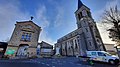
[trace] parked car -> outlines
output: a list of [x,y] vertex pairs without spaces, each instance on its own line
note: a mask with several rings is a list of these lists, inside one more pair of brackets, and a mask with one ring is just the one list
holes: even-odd
[[98,61],[103,62],[107,62],[111,64],[118,64],[119,62],[119,57],[115,56],[116,55],[111,55],[110,53],[103,51],[87,51],[87,57],[90,57],[90,60]]

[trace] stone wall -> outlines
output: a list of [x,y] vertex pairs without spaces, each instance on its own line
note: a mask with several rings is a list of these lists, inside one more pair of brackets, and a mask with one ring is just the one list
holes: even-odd
[[36,55],[36,49],[38,42],[39,36],[41,29],[41,27],[40,27],[33,22],[31,21],[25,21],[23,22],[18,22],[15,24],[15,28],[11,37],[10,41],[8,42],[8,46],[6,52],[9,48],[10,49],[16,50],[15,51],[14,55],[15,54],[17,53],[20,46],[22,45],[23,46],[27,45],[29,47],[24,49],[28,49],[26,51],[28,56],[28,54],[31,56]]

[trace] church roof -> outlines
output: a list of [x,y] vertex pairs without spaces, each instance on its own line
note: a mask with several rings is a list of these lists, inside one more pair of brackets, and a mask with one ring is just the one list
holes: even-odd
[[41,48],[51,48],[52,50],[53,46],[43,41],[40,43],[37,44],[41,46]]
[[83,4],[81,0],[78,0],[78,10],[77,8],[76,12],[83,6],[88,9],[90,10],[87,6]]
[[42,28],[36,24],[32,21],[31,20],[29,21],[19,21],[21,22],[16,21],[16,23],[30,23],[38,27],[38,28]]
[[78,9],[82,7],[83,5],[84,4],[80,1],[82,0],[78,0]]
[[73,31],[62,37],[57,40],[59,42],[61,42],[67,40],[76,36],[77,35],[83,34],[82,33],[81,27],[80,29],[77,29]]

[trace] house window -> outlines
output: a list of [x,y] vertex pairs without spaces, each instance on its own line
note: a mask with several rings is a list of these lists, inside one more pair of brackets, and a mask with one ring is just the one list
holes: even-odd
[[80,21],[81,17],[80,14],[78,14],[78,18]]
[[86,10],[83,10],[82,13],[83,16],[87,16]]
[[87,11],[88,16],[91,18],[91,15],[89,11]]
[[78,22],[78,27],[81,28],[82,27],[80,22],[79,24]]
[[87,27],[86,29],[85,27],[86,31],[87,33],[88,31]]
[[63,50],[64,52],[64,49]]
[[69,46],[68,50],[69,48],[69,52],[71,52],[71,47]]
[[31,33],[23,33],[21,39],[21,41],[30,41],[31,39]]
[[80,16],[83,17],[82,12],[80,12]]
[[80,20],[83,16],[82,17],[82,13],[81,11],[78,15],[78,19]]
[[97,39],[97,42],[100,43],[99,39]]
[[[21,40],[24,40],[25,36],[23,35],[22,34]],[[24,34],[24,33],[23,32],[23,34]]]
[[75,39],[75,48],[77,49],[78,48],[77,45],[77,41]]
[[92,46],[91,42],[89,42],[89,45]]

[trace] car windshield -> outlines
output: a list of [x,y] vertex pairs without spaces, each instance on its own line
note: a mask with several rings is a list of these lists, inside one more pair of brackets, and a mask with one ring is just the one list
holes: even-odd
[[107,52],[105,52],[106,55],[111,56],[111,54]]

